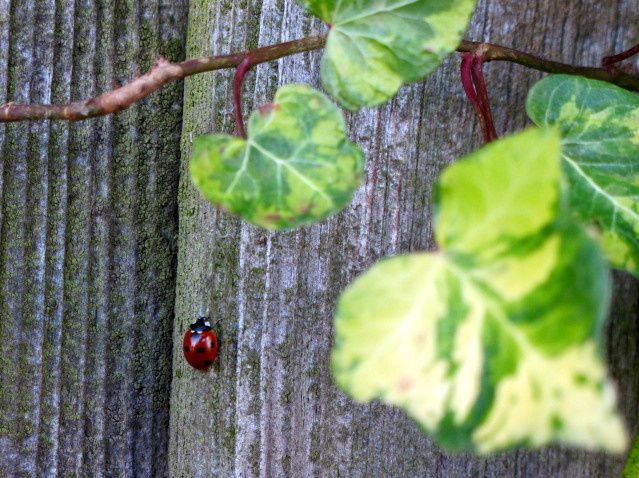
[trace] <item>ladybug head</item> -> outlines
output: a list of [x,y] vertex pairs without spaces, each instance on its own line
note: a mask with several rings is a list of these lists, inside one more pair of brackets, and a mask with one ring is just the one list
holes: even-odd
[[190,329],[195,333],[200,333],[211,330],[211,326],[210,321],[208,317],[200,317],[197,321],[193,322],[190,326]]

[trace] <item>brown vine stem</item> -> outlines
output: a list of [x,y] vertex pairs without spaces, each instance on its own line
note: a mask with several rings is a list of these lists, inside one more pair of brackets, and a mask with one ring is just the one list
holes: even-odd
[[461,77],[463,88],[479,119],[484,138],[485,143],[489,143],[497,138],[494,122],[491,110],[486,86],[484,81],[482,69],[483,61],[472,53],[463,53],[461,64]]
[[250,55],[256,64],[270,61],[295,54],[323,48],[326,41],[326,36],[310,36],[301,39],[259,48],[251,51],[232,54],[191,59],[178,63],[171,63],[164,59],[159,59],[149,71],[123,86],[85,101],[79,101],[63,105],[21,104],[10,103],[0,106],[0,122],[9,122],[45,119],[57,119],[75,121],[111,114],[125,109],[158,89],[165,84],[197,74],[221,69],[236,68]]
[[638,54],[639,54],[639,44],[626,51],[615,55],[603,58],[602,63],[602,67],[605,68],[610,69],[614,64],[619,63],[628,59]]
[[462,53],[473,52],[486,62],[495,61],[506,61],[522,65],[545,73],[578,75],[611,83],[631,91],[639,92],[639,76],[618,70],[612,70],[604,68],[571,65],[542,58],[525,52],[494,44],[468,41],[463,41],[456,51]]
[[233,86],[234,108],[237,131],[240,137],[247,139],[246,131],[244,125],[242,110],[242,88],[244,79],[248,71],[252,68],[255,63],[255,55],[250,52],[237,67],[234,79]]
[[[295,54],[323,48],[326,41],[326,36],[310,36],[301,39],[229,55],[215,56],[192,59],[177,63],[172,63],[160,58],[149,71],[123,86],[88,100],[59,105],[39,104],[20,104],[10,103],[0,106],[0,122],[10,122],[45,119],[57,119],[75,121],[111,114],[125,109],[170,82],[200,73],[229,68],[237,68],[249,55],[254,59],[253,64],[259,64]],[[534,69],[549,73],[562,73],[579,75],[612,83],[632,91],[639,92],[639,75],[634,75],[615,69],[575,66],[544,59],[527,53],[494,44],[463,41],[456,51],[463,53],[471,52],[481,57],[485,61],[510,61]]]
[[479,119],[484,138],[485,144],[498,139],[496,131],[487,88],[483,73],[483,69],[484,59],[475,52],[462,53],[461,72],[462,85]]

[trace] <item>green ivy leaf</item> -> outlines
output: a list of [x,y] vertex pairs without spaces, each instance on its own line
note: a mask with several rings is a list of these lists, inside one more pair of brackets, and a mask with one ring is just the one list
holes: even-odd
[[575,76],[557,75],[542,80],[531,90],[528,100],[528,112],[533,121],[540,126],[556,126],[561,130],[563,137],[562,147],[563,165],[570,184],[570,200],[573,209],[581,219],[595,224],[600,231],[600,242],[609,259],[614,266],[639,275],[639,95],[629,92],[611,84]]
[[283,229],[321,220],[345,207],[363,178],[364,158],[362,151],[346,139],[344,122],[341,112],[325,95],[307,85],[291,84],[279,89],[272,104],[263,107],[252,115],[249,122],[247,140],[227,135],[205,135],[196,140],[190,167],[193,180],[205,197],[252,223],[271,229]]
[[623,474],[623,478],[635,478],[639,477],[639,434],[635,439],[634,444],[629,454],[625,465]]
[[609,288],[607,269],[596,245],[565,210],[560,197],[560,138],[555,131],[533,129],[489,145],[447,169],[438,181],[435,225],[441,252],[397,257],[381,262],[355,281],[341,296],[335,318],[336,342],[333,354],[333,371],[338,385],[360,402],[378,399],[402,407],[446,448],[487,453],[518,446],[538,447],[553,442],[619,452],[626,446],[626,430],[616,411],[614,387],[608,380],[600,352],[602,323],[607,311]]
[[476,4],[476,0],[299,0],[302,5],[331,25],[330,32],[321,66],[321,73],[324,86],[346,109],[357,110],[363,106],[374,106],[385,102],[396,94],[402,84],[418,81],[437,68],[443,59],[458,47]]

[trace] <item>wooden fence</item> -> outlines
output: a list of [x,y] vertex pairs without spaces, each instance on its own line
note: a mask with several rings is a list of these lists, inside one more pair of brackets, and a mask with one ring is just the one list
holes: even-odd
[[[432,248],[430,196],[432,184],[443,167],[478,146],[481,134],[458,79],[459,59],[452,56],[433,77],[402,89],[396,99],[381,108],[348,115],[350,135],[368,154],[366,182],[345,212],[321,224],[288,233],[269,233],[240,222],[203,201],[190,182],[186,169],[193,137],[209,130],[232,132],[231,72],[207,73],[166,87],[121,114],[74,124],[44,121],[0,126],[0,476],[265,477],[438,477],[605,478],[619,476],[624,458],[554,447],[534,452],[513,452],[485,458],[445,455],[400,411],[380,404],[356,405],[337,390],[331,380],[328,360],[332,338],[331,319],[336,297],[354,277],[383,256]],[[0,104],[6,101],[59,102],[89,97],[126,81],[148,68],[159,54],[171,59],[236,51],[323,31],[319,21],[308,19],[294,0],[91,0],[0,0]],[[481,0],[467,38],[505,44],[568,62],[597,64],[604,55],[639,42],[639,0]],[[609,361],[620,390],[622,411],[635,430],[637,425],[639,386],[639,282],[616,273],[612,320],[607,332]],[[541,74],[504,62],[486,67],[498,131],[505,133],[527,126],[524,104],[527,90]],[[318,85],[319,54],[310,52],[260,66],[247,80],[246,107],[268,101],[279,84],[301,81]],[[189,321],[207,311],[218,322],[223,351],[208,375],[187,367],[177,346]]]

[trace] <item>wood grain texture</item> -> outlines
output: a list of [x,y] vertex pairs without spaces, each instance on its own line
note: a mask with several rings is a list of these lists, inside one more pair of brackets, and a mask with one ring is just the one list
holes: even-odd
[[[168,421],[177,226],[177,180],[182,100],[182,85],[174,84],[120,115],[80,123],[38,122],[0,127],[0,477],[67,476],[167,476]],[[0,101],[63,102],[88,97],[128,80],[147,69],[159,54],[178,61],[184,54],[187,9],[185,0],[0,0]]]
[[[379,404],[357,405],[334,388],[329,371],[333,308],[339,293],[353,278],[383,256],[433,248],[430,203],[431,186],[444,166],[478,146],[479,130],[470,106],[464,99],[458,76],[459,60],[452,56],[435,75],[424,82],[402,88],[397,98],[381,108],[348,115],[350,137],[364,148],[368,157],[366,180],[345,212],[324,223],[289,233],[269,233],[247,225],[204,202],[188,178],[187,165],[193,137],[208,131],[232,132],[231,71],[201,76],[186,81],[182,169],[179,196],[180,221],[175,340],[177,344],[191,319],[207,312],[220,324],[221,356],[208,375],[190,369],[175,348],[171,405],[170,466],[174,477],[388,476],[393,477],[573,477],[605,478],[619,475],[624,458],[554,447],[532,452],[512,452],[486,458],[445,455],[401,411]],[[481,0],[467,38],[496,42],[564,61],[597,64],[603,56],[639,41],[639,5],[636,0]],[[293,0],[198,0],[190,3],[188,56],[224,53],[299,37],[324,30],[316,20],[309,20]],[[615,298],[608,335],[608,348],[613,375],[619,380],[621,407],[631,426],[636,429],[639,376],[638,283],[617,273]],[[524,104],[527,90],[541,75],[512,64],[489,65],[488,81],[500,134],[527,126]],[[269,101],[278,85],[296,81],[318,84],[319,54],[311,52],[260,66],[246,84],[246,100],[255,104]]]

